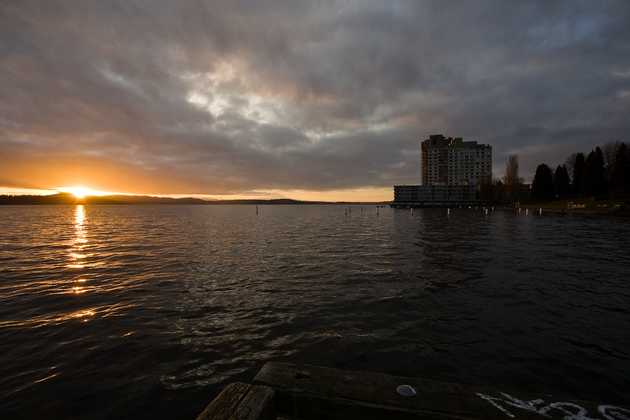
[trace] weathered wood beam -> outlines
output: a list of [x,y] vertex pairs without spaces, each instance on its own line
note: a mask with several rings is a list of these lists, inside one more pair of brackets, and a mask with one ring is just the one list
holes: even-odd
[[275,420],[276,416],[275,414],[274,399],[275,393],[273,389],[265,386],[253,385],[237,407],[235,412],[230,418],[230,420]]
[[[437,406],[436,401],[429,401],[439,396],[441,402],[451,395],[457,395],[461,393],[456,384],[436,390],[435,384],[414,378],[399,378],[372,372],[357,372],[303,365],[298,366],[290,364],[272,362],[265,365],[255,377],[254,382],[274,388],[276,392],[276,406],[279,414],[302,419],[418,419],[421,413],[425,418],[448,419],[470,419],[479,417],[468,416],[469,412],[458,407],[458,403],[445,409]],[[396,387],[402,384],[412,385],[416,389],[423,389],[417,397],[403,397],[397,394]]]
[[[254,383],[272,387],[276,392],[276,408],[279,415],[306,420],[315,419],[500,419],[562,419],[575,414],[576,418],[618,418],[601,416],[603,407],[608,407],[608,413],[630,413],[623,408],[572,400],[559,401],[546,395],[541,398],[515,396],[501,391],[416,378],[398,377],[372,372],[347,371],[321,367],[272,362],[265,365],[254,379]],[[416,396],[402,396],[397,391],[397,387],[404,384],[415,388]]]
[[197,418],[197,420],[270,420],[275,419],[274,400],[274,390],[265,386],[245,384],[236,382],[228,385],[223,390],[215,399],[211,401],[201,414]]

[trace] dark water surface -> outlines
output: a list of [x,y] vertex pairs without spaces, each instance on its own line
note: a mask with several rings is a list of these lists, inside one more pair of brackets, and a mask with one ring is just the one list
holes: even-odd
[[282,360],[516,389],[535,393],[552,392],[604,403],[627,403],[630,398],[630,225],[627,220],[552,216],[526,217],[500,211],[486,216],[471,210],[454,210],[448,218],[444,210],[406,211],[355,207],[347,218],[342,206],[264,206],[258,218],[253,206],[0,206],[0,418],[193,418],[226,382],[251,379],[265,361]]

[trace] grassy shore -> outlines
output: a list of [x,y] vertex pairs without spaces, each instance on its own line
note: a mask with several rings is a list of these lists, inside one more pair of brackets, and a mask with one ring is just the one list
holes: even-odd
[[542,202],[530,202],[521,204],[521,208],[526,208],[535,211],[542,209],[544,213],[574,214],[595,215],[609,215],[630,216],[630,204],[616,200],[596,200],[592,198],[578,199],[558,200]]

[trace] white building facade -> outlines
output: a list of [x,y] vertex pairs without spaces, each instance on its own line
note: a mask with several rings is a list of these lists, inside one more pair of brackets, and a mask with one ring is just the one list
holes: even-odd
[[492,178],[492,146],[484,144],[479,144],[475,141],[464,141],[460,138],[447,138],[441,135],[432,135],[421,143],[421,158],[422,180],[423,185],[439,185],[456,186],[469,185],[478,186],[485,182],[490,182]]

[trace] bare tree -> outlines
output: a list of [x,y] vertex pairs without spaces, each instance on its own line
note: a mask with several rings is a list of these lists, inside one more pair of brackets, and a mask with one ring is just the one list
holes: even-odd
[[509,155],[506,164],[504,179],[504,183],[507,185],[513,185],[518,178],[519,165],[518,160],[518,155]]
[[506,165],[505,175],[503,179],[504,180],[505,188],[509,198],[512,200],[517,200],[520,192],[520,185],[522,184],[522,180],[519,176],[519,168],[518,155],[509,155],[507,160]]

